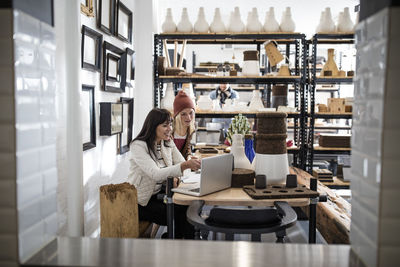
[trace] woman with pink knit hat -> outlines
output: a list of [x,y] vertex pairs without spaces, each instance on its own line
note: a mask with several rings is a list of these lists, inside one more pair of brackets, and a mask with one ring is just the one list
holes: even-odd
[[190,147],[191,140],[195,131],[195,116],[194,103],[186,93],[182,89],[176,96],[174,100],[173,107],[174,111],[173,112],[174,119],[173,124],[173,133],[172,137],[176,146],[186,160],[188,156],[191,155],[191,145]]

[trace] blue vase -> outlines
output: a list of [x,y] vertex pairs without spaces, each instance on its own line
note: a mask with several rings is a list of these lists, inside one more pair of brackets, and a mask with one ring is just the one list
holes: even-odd
[[246,139],[245,137],[245,154],[249,160],[251,164],[255,156],[255,153],[253,145],[253,139]]

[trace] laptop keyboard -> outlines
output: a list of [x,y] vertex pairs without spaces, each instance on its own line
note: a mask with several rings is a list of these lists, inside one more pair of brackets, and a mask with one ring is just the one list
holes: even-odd
[[200,192],[200,188],[195,188],[193,189],[189,190],[192,192]]

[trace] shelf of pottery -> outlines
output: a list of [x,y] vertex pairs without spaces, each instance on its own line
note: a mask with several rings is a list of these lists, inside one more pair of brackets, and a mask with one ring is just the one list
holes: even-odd
[[[306,168],[311,174],[313,165],[315,155],[348,155],[352,152],[350,146],[353,93],[354,89],[353,82],[355,56],[354,39],[354,25],[350,18],[349,9],[345,8],[339,15],[337,25],[333,22],[331,12],[329,7],[322,12],[320,22],[317,28],[317,32],[309,42],[311,61],[309,67],[309,94],[308,125],[307,156]],[[318,53],[322,54],[321,51],[326,51],[327,60],[320,69],[319,67],[319,57]],[[320,92],[327,92],[331,94],[330,98],[325,99],[325,103],[321,103],[321,98],[316,94]],[[321,90],[321,88],[336,88],[330,92]],[[351,97],[343,97],[340,95],[346,95]]]
[[[183,89],[190,89],[189,95],[194,96],[192,83],[197,87],[209,84],[228,83],[237,87],[245,85],[247,90],[253,90],[250,103],[229,100],[221,107],[217,101],[212,101],[207,94],[201,95],[196,100],[196,118],[231,118],[240,113],[250,118],[255,118],[258,112],[276,110],[288,113],[288,118],[292,119],[294,126],[294,141],[297,146],[302,139],[301,133],[304,111],[301,104],[304,100],[305,69],[305,53],[301,53],[306,45],[305,34],[295,33],[295,24],[291,17],[291,11],[289,7],[284,10],[280,24],[276,19],[274,9],[270,8],[266,15],[264,25],[260,22],[257,9],[253,8],[249,13],[246,24],[242,21],[239,8],[235,7],[231,14],[229,22],[222,21],[219,8],[215,8],[213,20],[210,24],[205,20],[204,8],[199,9],[197,19],[193,25],[190,20],[186,8],[183,8],[181,18],[177,25],[173,20],[171,9],[167,9],[166,17],[162,27],[163,33],[154,35],[155,49],[155,57],[154,61],[159,63],[155,68],[155,103],[157,107],[159,98],[162,106],[168,103],[167,97],[174,94],[167,91],[176,89],[176,86],[165,86],[164,83],[183,84]],[[212,71],[204,73],[188,73],[180,64],[182,60],[178,60],[178,54],[183,55],[187,44],[239,44],[252,45],[255,49],[243,51],[243,63],[237,70],[234,63],[229,67],[229,71]],[[267,108],[264,104],[259,86],[267,84],[273,86],[272,91],[280,94],[273,97],[277,104],[275,108]],[[279,71],[260,74],[260,55],[261,49],[265,50],[270,67],[278,66]],[[288,50],[294,47],[294,58],[291,58],[293,70],[289,70],[288,62],[278,49],[278,45],[285,44]],[[295,93],[293,106],[287,106],[287,94],[289,84]],[[169,59],[167,46],[174,49],[173,59]]]

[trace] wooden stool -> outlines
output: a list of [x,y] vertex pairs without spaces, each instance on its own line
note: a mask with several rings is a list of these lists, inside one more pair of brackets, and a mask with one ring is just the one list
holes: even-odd
[[152,235],[153,226],[151,222],[145,221],[139,221],[138,216],[138,212],[137,191],[135,187],[128,183],[124,183],[120,184],[115,184],[104,185],[100,187],[100,215],[101,217],[100,222],[101,230],[100,237],[126,238],[151,237]]

